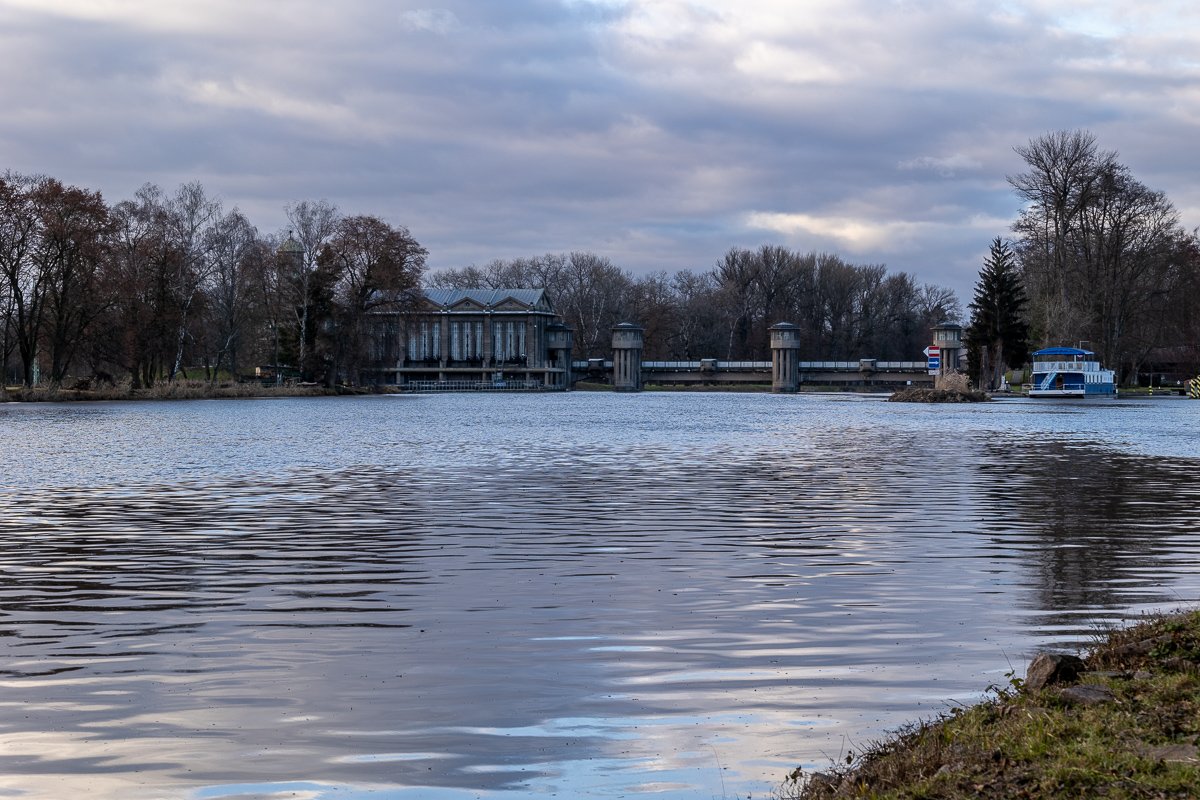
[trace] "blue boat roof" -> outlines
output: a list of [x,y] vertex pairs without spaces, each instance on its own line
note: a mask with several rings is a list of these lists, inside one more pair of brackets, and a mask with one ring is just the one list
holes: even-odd
[[1040,350],[1033,353],[1033,356],[1072,356],[1095,355],[1092,351],[1077,348],[1063,347],[1053,347]]

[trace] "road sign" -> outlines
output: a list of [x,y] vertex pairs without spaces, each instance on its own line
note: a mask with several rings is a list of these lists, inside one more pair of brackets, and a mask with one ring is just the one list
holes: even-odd
[[932,370],[936,370],[940,369],[940,357],[936,356],[932,356],[927,359],[927,369]]
[[928,358],[935,359],[940,356],[940,347],[936,345],[932,345],[924,348],[923,354]]

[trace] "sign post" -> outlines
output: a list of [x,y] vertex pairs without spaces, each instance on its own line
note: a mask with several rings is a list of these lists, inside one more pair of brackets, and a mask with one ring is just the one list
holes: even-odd
[[936,375],[940,372],[941,357],[940,359],[940,347],[936,345],[931,345],[925,348],[923,352],[927,359],[927,369],[929,374]]

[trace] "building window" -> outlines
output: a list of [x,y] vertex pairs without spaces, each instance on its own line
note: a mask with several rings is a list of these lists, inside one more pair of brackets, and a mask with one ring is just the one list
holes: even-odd
[[410,359],[423,361],[430,359],[430,326],[427,320],[411,325],[408,346],[408,354]]

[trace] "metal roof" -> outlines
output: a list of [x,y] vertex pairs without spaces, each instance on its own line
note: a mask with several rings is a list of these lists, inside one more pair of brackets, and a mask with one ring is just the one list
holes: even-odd
[[1033,353],[1033,356],[1074,356],[1095,355],[1092,351],[1077,348],[1063,347],[1053,347],[1040,350]]
[[544,299],[546,289],[428,289],[423,293],[431,302],[442,307],[449,307],[465,299],[469,299],[486,308],[492,308],[510,298],[528,306],[537,307]]

